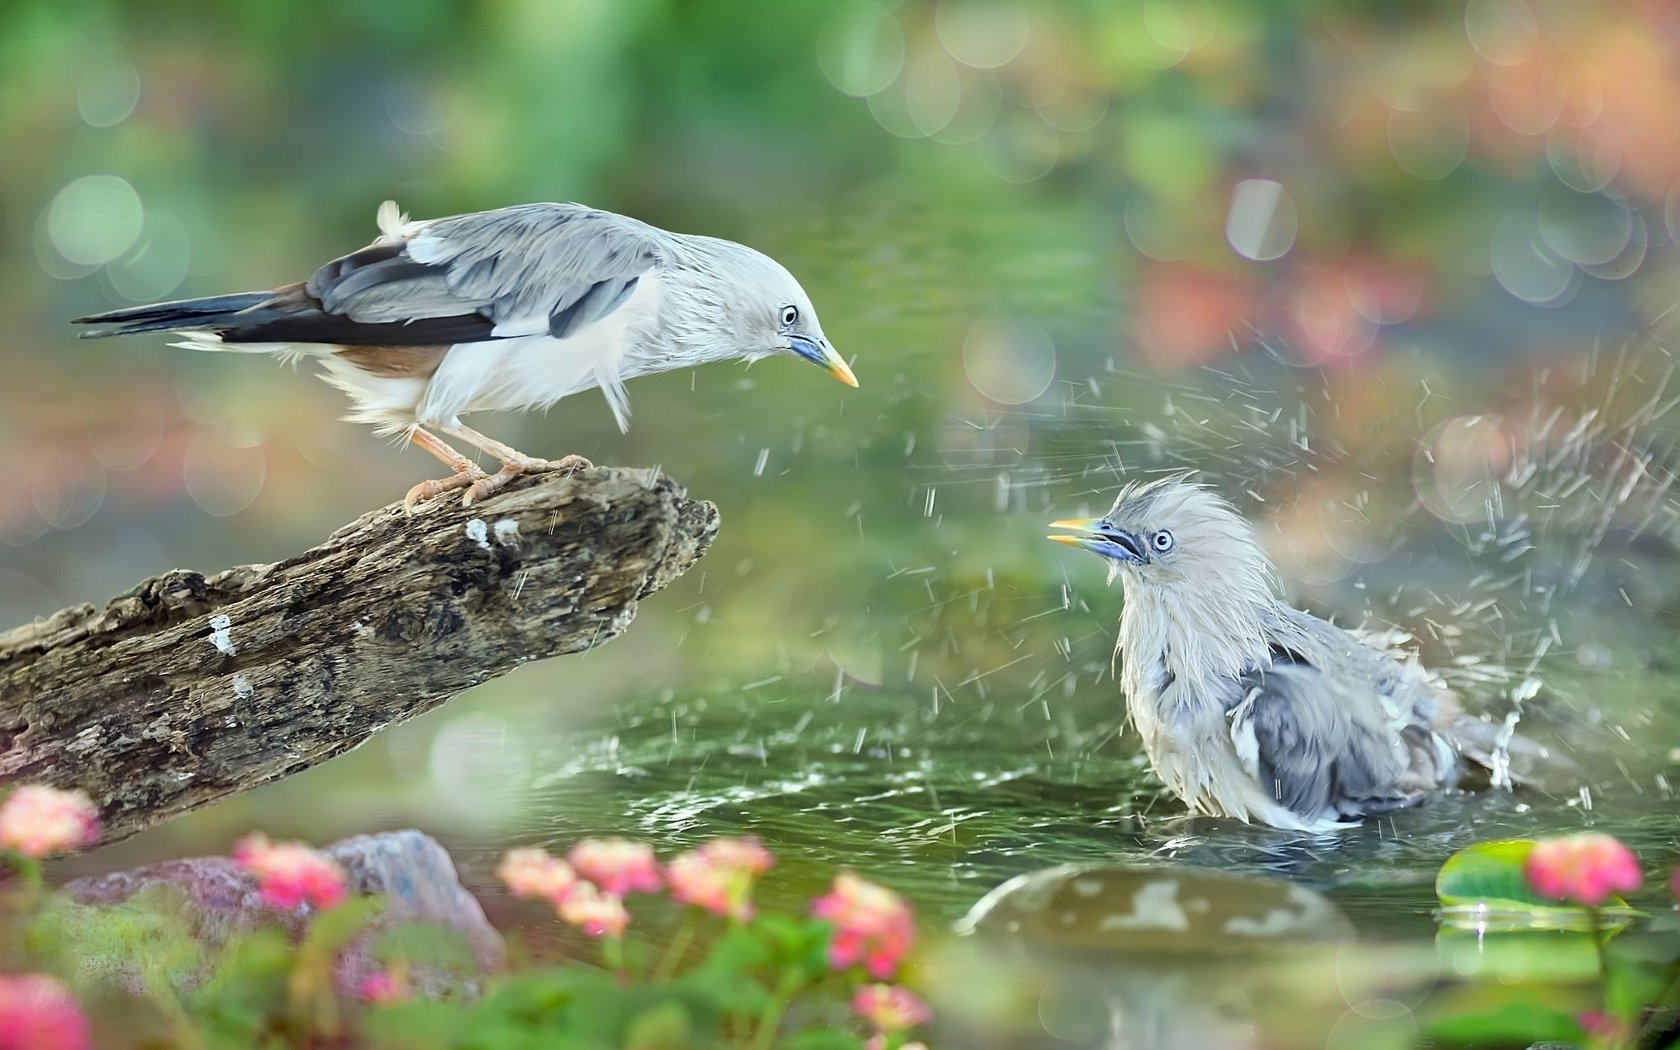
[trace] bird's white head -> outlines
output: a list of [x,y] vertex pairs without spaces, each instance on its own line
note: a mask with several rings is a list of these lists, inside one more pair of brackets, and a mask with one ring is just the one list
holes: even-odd
[[859,386],[852,370],[825,337],[815,309],[801,285],[784,267],[764,254],[737,243],[711,238],[692,238],[702,251],[705,272],[690,290],[697,322],[684,334],[689,341],[708,347],[709,356],[736,357],[754,360],[778,354],[791,354],[821,367],[848,386]]
[[1063,520],[1052,523],[1051,527],[1070,531],[1049,538],[1108,558],[1111,580],[1118,574],[1124,582],[1181,592],[1187,599],[1197,595],[1235,594],[1257,601],[1269,600],[1274,592],[1273,571],[1249,524],[1221,497],[1181,475],[1147,483],[1131,483],[1120,492],[1111,510],[1100,518]]

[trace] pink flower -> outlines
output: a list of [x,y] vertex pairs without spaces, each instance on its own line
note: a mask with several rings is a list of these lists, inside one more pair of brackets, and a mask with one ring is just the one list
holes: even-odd
[[620,898],[600,891],[591,883],[579,883],[558,905],[560,917],[569,924],[580,928],[588,936],[598,938],[606,936],[615,937],[621,936],[629,921],[629,915]]
[[674,899],[738,921],[748,921],[755,914],[750,895],[758,877],[775,865],[773,856],[753,837],[716,839],[675,858],[667,868],[666,876]]
[[232,855],[235,861],[256,877],[260,896],[271,907],[290,910],[306,902],[319,909],[329,908],[341,902],[346,896],[346,876],[341,866],[325,854],[300,842],[273,843],[262,833],[253,833],[240,840],[235,846]]
[[36,858],[94,842],[98,837],[98,810],[85,793],[78,790],[66,791],[43,785],[30,784],[18,787],[0,805],[0,848],[14,851],[27,857]]
[[868,882],[850,873],[842,873],[836,877],[830,892],[812,903],[812,914],[831,923],[835,928],[828,952],[829,965],[838,970],[861,963],[872,976],[882,980],[890,979],[915,941],[914,918],[908,907],[896,893]]
[[571,866],[564,861],[536,848],[521,848],[507,851],[497,869],[497,875],[516,897],[531,899],[545,899],[557,905],[578,885],[578,876]]
[[385,970],[370,974],[362,980],[356,989],[356,996],[364,1002],[383,1005],[402,1001],[412,997],[412,991],[405,976],[397,971]]
[[90,1026],[75,999],[59,981],[43,975],[0,976],[0,1050],[87,1050],[91,1045]]
[[[886,1034],[878,1033],[865,1042],[863,1050],[889,1050],[889,1038]],[[919,1041],[901,1043],[897,1050],[928,1050],[926,1044]]]
[[1526,861],[1525,869],[1529,886],[1539,895],[1550,899],[1568,901],[1596,908],[1613,894],[1631,892],[1639,888],[1642,878],[1637,859],[1629,849],[1613,837],[1595,832],[1543,840],[1535,844]]
[[853,1012],[868,1022],[880,1033],[902,1032],[931,1020],[931,1011],[925,1003],[907,989],[900,986],[884,984],[873,984],[860,987],[855,993],[852,1002]]
[[621,838],[590,838],[577,843],[567,856],[575,871],[609,895],[622,897],[631,892],[656,892],[661,888],[662,882],[652,846]]

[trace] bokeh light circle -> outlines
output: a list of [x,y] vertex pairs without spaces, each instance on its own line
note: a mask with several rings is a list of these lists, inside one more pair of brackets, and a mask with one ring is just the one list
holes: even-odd
[[1650,246],[1649,229],[1642,214],[1637,211],[1630,211],[1632,227],[1628,242],[1621,253],[1617,257],[1600,264],[1582,264],[1581,268],[1585,273],[1603,280],[1621,280],[1633,275],[1643,266]]
[[1281,183],[1267,179],[1248,179],[1237,183],[1232,192],[1225,230],[1228,243],[1239,254],[1254,261],[1268,261],[1282,257],[1293,246],[1298,230],[1298,216],[1292,200]]
[[221,434],[212,431],[200,434],[192,440],[185,451],[182,469],[186,492],[205,513],[217,516],[231,516],[248,508],[260,493],[266,479],[266,458],[262,446],[243,448],[229,443]]
[[191,261],[191,239],[186,227],[171,213],[153,210],[145,215],[143,236],[131,251],[108,265],[104,272],[114,291],[124,298],[136,302],[154,302],[168,298],[186,277]]
[[90,127],[103,128],[116,126],[126,120],[135,111],[141,92],[141,77],[135,66],[127,61],[117,60],[93,68],[84,73],[78,85],[77,103],[80,116]]
[[1472,46],[1481,57],[1497,65],[1514,66],[1524,63],[1535,54],[1540,42],[1540,27],[1534,12],[1524,0],[1469,0],[1465,9],[1465,23],[1466,35]]
[[1579,265],[1602,265],[1622,255],[1633,235],[1635,213],[1618,202],[1600,194],[1584,194],[1560,187],[1552,187],[1542,194],[1537,216],[1537,227],[1540,240],[1557,256]]
[[920,136],[932,136],[951,123],[959,109],[963,86],[957,67],[946,55],[936,50],[929,50],[917,55],[904,69],[903,84],[905,111],[911,124]]
[[1528,216],[1511,216],[1502,221],[1494,233],[1489,256],[1492,273],[1500,285],[1513,296],[1535,305],[1553,305],[1562,302],[1578,280],[1574,266],[1551,251],[1541,239],[1533,219]]
[[1413,486],[1420,501],[1435,516],[1446,522],[1461,524],[1488,520],[1491,505],[1497,507],[1501,499],[1500,480],[1509,470],[1516,454],[1511,430],[1498,415],[1458,416],[1434,426],[1420,444],[1414,459]]
[[939,0],[935,13],[935,29],[940,42],[953,59],[975,69],[993,69],[1006,65],[1019,55],[1027,41],[1030,29],[1029,14],[1026,6],[992,0]]
[[867,0],[853,0],[838,6],[820,33],[817,50],[819,66],[834,87],[846,95],[859,98],[869,97],[883,91],[897,79],[904,63],[906,51],[904,36],[891,10]]
[[1215,15],[1206,0],[1145,0],[1142,12],[1144,28],[1150,38],[1168,52],[1189,53],[1211,42],[1216,24]]
[[929,136],[934,140],[949,145],[964,145],[976,142],[986,135],[995,124],[1003,104],[1002,94],[994,78],[989,74],[970,74],[962,78],[958,105],[947,123]]
[[530,758],[523,738],[506,719],[488,712],[469,712],[447,720],[433,738],[427,757],[427,769],[432,783],[449,797],[481,798],[486,790],[528,783],[531,769]]
[[95,174],[77,178],[62,188],[48,206],[47,233],[54,248],[66,261],[83,266],[100,266],[115,260],[129,250],[141,236],[144,220],[144,209],[139,195],[128,181],[116,175]]
[[1398,109],[1391,110],[1388,121],[1387,138],[1390,153],[1398,165],[1409,174],[1424,181],[1437,181],[1451,174],[1465,159],[1469,143],[1469,122],[1464,113],[1449,103],[1442,102],[1427,109],[1410,112]]
[[1019,184],[1031,183],[1050,173],[1061,160],[1062,148],[1060,135],[1035,115],[1017,110],[1004,116],[976,145],[982,164],[987,171],[1003,181]]
[[991,401],[1011,405],[1028,403],[1043,395],[1053,381],[1056,369],[1056,351],[1048,334],[1039,326],[1023,319],[991,317],[976,322],[969,330],[963,344],[963,362],[966,375],[976,390]]

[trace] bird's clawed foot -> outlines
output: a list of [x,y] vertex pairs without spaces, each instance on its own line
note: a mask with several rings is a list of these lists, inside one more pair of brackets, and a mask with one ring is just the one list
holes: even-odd
[[482,475],[472,482],[462,501],[462,506],[469,507],[478,501],[486,499],[505,487],[516,478],[526,474],[563,471],[569,474],[579,470],[592,468],[593,464],[583,456],[573,454],[565,456],[558,460],[548,460],[519,456],[505,461],[502,469],[493,475]]
[[460,470],[448,478],[425,481],[415,485],[408,490],[403,502],[404,512],[412,517],[419,503],[444,493],[470,487],[487,479],[491,476],[475,465],[471,465],[466,469]]

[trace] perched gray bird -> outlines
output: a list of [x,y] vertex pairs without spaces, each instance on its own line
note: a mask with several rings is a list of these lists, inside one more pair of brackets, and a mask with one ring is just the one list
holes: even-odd
[[1048,538],[1109,558],[1110,582],[1118,574],[1125,593],[1117,649],[1129,712],[1157,774],[1195,812],[1233,817],[1286,829],[1322,831],[1424,800],[1429,793],[1458,783],[1462,755],[1477,758],[1493,727],[1463,715],[1455,699],[1414,661],[1278,600],[1273,570],[1248,524],[1227,502],[1196,484],[1178,477],[1125,487],[1104,517],[1053,522],[1071,533]]
[[[348,419],[404,436],[449,465],[452,476],[412,487],[404,505],[455,489],[466,489],[465,504],[489,496],[523,473],[588,467],[580,455],[553,461],[531,458],[462,424],[461,416],[475,411],[544,408],[571,394],[599,387],[624,430],[629,416],[625,379],[709,362],[793,354],[818,365],[849,386],[858,386],[853,373],[824,336],[815,311],[799,283],[777,262],[743,245],[715,238],[671,233],[623,216],[574,204],[534,204],[415,222],[388,200],[377,213],[381,236],[370,246],[324,265],[305,282],[271,290],[155,304],[79,318],[75,323],[114,325],[91,336],[167,331],[182,335],[184,348],[317,357],[327,378],[356,404]],[[489,476],[438,436],[439,432],[478,447],[503,465]]]

